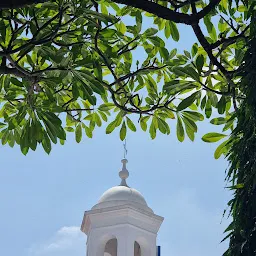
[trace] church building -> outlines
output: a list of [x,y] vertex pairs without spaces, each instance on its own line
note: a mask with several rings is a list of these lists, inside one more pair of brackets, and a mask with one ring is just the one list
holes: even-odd
[[87,236],[87,256],[157,256],[157,248],[156,244],[157,234],[163,221],[163,217],[156,215],[148,205],[141,193],[135,189],[128,186],[126,180],[129,175],[126,165],[128,161],[125,159],[122,160],[122,169],[119,173],[121,180],[120,186],[114,186],[103,193],[98,202],[91,210],[85,212],[81,227],[81,229]]

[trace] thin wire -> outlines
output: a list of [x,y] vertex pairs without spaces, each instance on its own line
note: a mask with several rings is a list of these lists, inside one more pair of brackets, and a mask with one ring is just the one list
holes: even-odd
[[125,138],[125,141],[123,145],[124,149],[124,158],[126,158],[128,152],[127,147],[127,142]]

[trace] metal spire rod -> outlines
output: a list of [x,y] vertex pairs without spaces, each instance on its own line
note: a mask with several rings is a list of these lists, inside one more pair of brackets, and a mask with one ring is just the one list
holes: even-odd
[[125,160],[128,152],[127,147],[127,142],[125,138],[125,141],[123,145],[124,149],[124,158]]

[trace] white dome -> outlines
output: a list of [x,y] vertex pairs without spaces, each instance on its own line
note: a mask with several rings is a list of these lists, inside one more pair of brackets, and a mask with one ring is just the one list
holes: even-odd
[[127,185],[126,180],[128,178],[129,174],[128,170],[126,169],[127,159],[124,159],[121,161],[123,164],[122,170],[118,173],[121,179],[121,184],[118,186],[113,187],[107,190],[101,197],[98,202],[92,209],[100,209],[117,206],[126,205],[128,204],[140,209],[151,212],[154,212],[148,206],[144,198],[140,192],[133,188],[131,188]]
[[109,189],[105,192],[103,194],[100,198],[98,202],[92,209],[100,209],[109,207],[118,206],[126,204],[130,204],[136,207],[137,208],[152,212],[152,211],[148,206],[144,198],[140,192],[136,190],[136,189],[120,185],[122,186],[116,186]]
[[130,201],[142,204],[143,205],[147,205],[147,204],[144,198],[140,192],[135,189],[129,187],[123,186],[116,186],[107,190],[101,197],[99,201],[99,203],[116,200],[123,200]]

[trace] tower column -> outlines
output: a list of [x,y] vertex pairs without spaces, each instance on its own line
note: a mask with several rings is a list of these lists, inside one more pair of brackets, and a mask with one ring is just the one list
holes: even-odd
[[129,230],[127,233],[125,229],[124,232],[118,235],[117,240],[117,256],[134,256],[134,242],[135,242],[131,235],[130,236]]
[[88,237],[87,246],[87,256],[103,256],[104,254],[105,244],[102,240],[102,234],[99,234],[101,233],[97,231],[99,230],[92,230],[90,236]]

